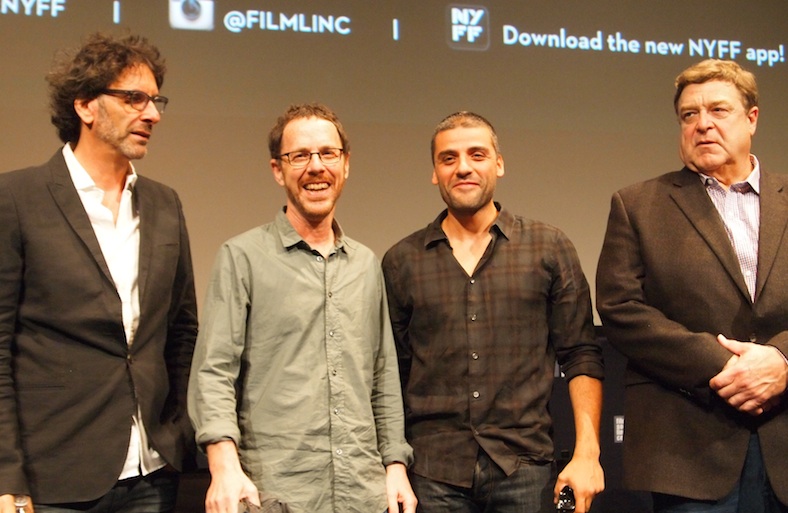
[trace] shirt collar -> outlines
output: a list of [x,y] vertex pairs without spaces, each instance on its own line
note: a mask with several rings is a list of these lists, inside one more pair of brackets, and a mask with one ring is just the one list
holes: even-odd
[[[72,181],[76,189],[80,191],[88,191],[97,187],[94,181],[82,165],[77,159],[69,143],[65,143],[62,152]],[[137,180],[138,176],[134,168],[133,164],[129,162],[130,171],[126,176],[126,183],[124,189],[132,189]]]
[[[753,169],[746,179],[742,182],[738,183],[747,183],[756,194],[760,195],[760,167],[759,162],[756,156],[750,153],[750,159]],[[702,183],[706,184],[710,180],[714,183],[720,183],[717,179],[703,173],[698,173]]]
[[[276,215],[274,222],[284,248],[288,249],[299,246],[309,247],[308,243],[301,237],[292,225],[286,215],[286,207],[283,207]],[[346,252],[353,247],[349,240],[345,237],[342,229],[335,218],[332,222],[332,229],[335,235],[335,251],[342,251]]]
[[[514,215],[507,210],[502,208],[501,203],[493,202],[499,213],[495,221],[491,226],[490,231],[496,231],[508,239],[509,239],[514,227],[515,219]],[[441,241],[449,241],[441,226],[443,221],[448,215],[448,209],[444,209],[427,228],[424,241],[425,248],[429,247]]]

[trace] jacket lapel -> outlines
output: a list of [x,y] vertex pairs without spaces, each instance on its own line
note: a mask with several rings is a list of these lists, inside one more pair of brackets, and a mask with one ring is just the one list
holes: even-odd
[[67,221],[93,257],[99,268],[107,280],[114,284],[110,272],[87,214],[71,179],[62,154],[58,152],[50,161],[49,165],[52,172],[52,180],[48,185],[51,195]]
[[675,175],[674,187],[670,195],[677,205],[684,213],[706,243],[710,248],[743,295],[750,301],[750,295],[743,277],[738,260],[719,214],[708,196],[698,175],[685,167],[681,172]]
[[759,236],[758,267],[756,286],[756,298],[758,298],[773,266],[779,249],[783,242],[788,222],[788,201],[783,184],[762,170],[761,175],[760,198],[761,219]]
[[150,274],[150,269],[152,262],[155,230],[150,227],[156,225],[156,207],[151,203],[151,194],[146,194],[144,180],[137,179],[133,193],[133,207],[140,220],[140,240],[138,278],[139,298],[141,316],[144,310],[143,306],[145,299],[147,280]]

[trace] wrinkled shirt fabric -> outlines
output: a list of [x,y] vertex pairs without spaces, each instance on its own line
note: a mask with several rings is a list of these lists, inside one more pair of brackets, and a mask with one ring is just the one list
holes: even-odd
[[411,463],[412,451],[405,441],[400,381],[379,262],[370,249],[343,235],[337,223],[334,227],[338,242],[327,259],[309,247],[280,210],[274,222],[255,228],[226,242],[218,252],[204,307],[204,320],[198,337],[189,392],[189,407],[200,446],[228,438],[236,442],[243,467],[260,491],[270,492],[297,513],[345,512],[380,512],[386,509],[385,466],[394,462]]

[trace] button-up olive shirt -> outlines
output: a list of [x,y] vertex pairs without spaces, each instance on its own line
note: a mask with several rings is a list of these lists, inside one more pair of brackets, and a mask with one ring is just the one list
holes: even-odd
[[289,504],[293,512],[377,512],[386,510],[385,465],[395,462],[410,463],[412,451],[405,441],[401,389],[382,276],[378,260],[368,248],[342,235],[336,223],[337,246],[327,259],[311,249],[280,211],[274,222],[247,232],[226,242],[218,253],[203,310],[203,318],[193,362],[189,394],[189,409],[200,446],[228,438],[236,441],[243,467],[260,490],[267,490]]

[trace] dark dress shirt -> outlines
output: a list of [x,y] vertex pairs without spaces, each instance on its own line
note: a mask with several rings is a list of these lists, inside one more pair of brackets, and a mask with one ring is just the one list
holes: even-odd
[[602,350],[594,338],[590,293],[574,247],[563,233],[549,225],[515,216],[495,205],[501,212],[490,230],[493,239],[470,277],[455,259],[441,224],[448,212],[442,212],[429,226],[403,239],[388,251],[383,262],[392,323],[398,352],[406,410],[406,435],[415,452],[414,472],[429,479],[470,488],[479,447],[483,450],[509,475],[523,462],[545,463],[553,460],[550,417],[547,406],[552,391],[556,359],[568,381],[581,374],[603,379]]

